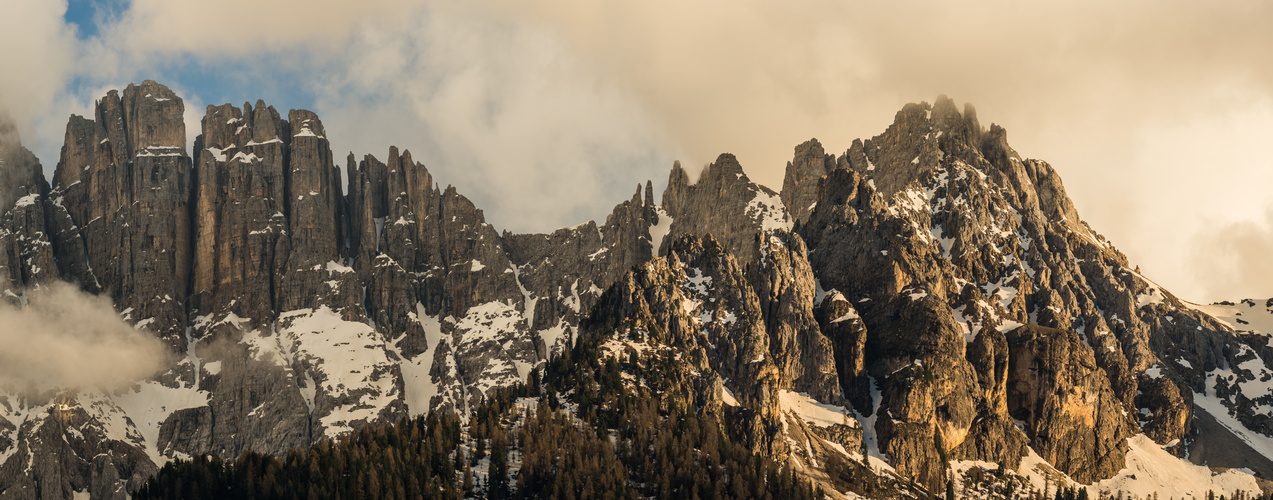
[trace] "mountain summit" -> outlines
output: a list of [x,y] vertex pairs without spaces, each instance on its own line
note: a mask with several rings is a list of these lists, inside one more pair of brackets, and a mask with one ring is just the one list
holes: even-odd
[[[1273,472],[1273,391],[1268,330],[1233,327],[1242,311],[1186,303],[1138,273],[1114,246],[1082,221],[1050,164],[1018,155],[1001,126],[982,127],[971,105],[961,110],[949,98],[905,106],[885,132],[832,155],[815,139],[796,146],[780,193],[750,181],[734,155],[722,154],[692,182],[678,162],[658,203],[648,180],[606,218],[542,234],[499,233],[467,197],[440,182],[406,150],[346,159],[343,180],[318,115],[301,109],[282,114],[265,103],[208,106],[192,150],[186,150],[183,100],[163,85],[148,81],[102,97],[91,119],[72,115],[52,185],[9,127],[0,126],[0,295],[21,308],[29,292],[59,280],[111,298],[123,319],[163,340],[177,360],[165,373],[120,390],[0,388],[0,498],[124,498],[173,460],[212,455],[233,459],[248,451],[280,455],[372,425],[435,412],[469,418],[506,388],[529,382],[579,423],[623,445],[616,405],[645,400],[663,420],[690,413],[720,422],[724,440],[800,474],[830,496],[936,495],[951,487],[968,495],[1085,486],[1094,493],[1177,496],[1243,491],[1258,495]],[[648,496],[660,493],[634,477],[629,487]]]

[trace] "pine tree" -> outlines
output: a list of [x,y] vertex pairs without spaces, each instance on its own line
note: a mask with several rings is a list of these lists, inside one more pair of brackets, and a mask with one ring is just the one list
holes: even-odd
[[473,477],[471,469],[466,464],[463,469],[463,473],[462,492],[465,497],[472,495],[473,489]]
[[507,466],[507,444],[502,436],[497,436],[492,439],[491,450],[491,457],[489,466],[490,476],[489,485],[489,496],[493,499],[498,499],[507,498],[509,493],[508,489]]

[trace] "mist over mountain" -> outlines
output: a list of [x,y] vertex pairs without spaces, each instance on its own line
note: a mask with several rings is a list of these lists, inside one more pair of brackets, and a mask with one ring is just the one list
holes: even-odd
[[[71,116],[51,183],[11,127],[0,123],[0,318],[52,313],[58,322],[10,322],[6,347],[21,352],[42,328],[71,337],[85,323],[124,325],[153,344],[137,360],[92,343],[58,342],[93,363],[77,363],[66,370],[128,364],[107,375],[124,375],[123,387],[94,387],[72,380],[34,387],[8,364],[0,373],[0,498],[117,498],[179,484],[180,467],[205,467],[207,457],[282,460],[275,466],[294,488],[320,488],[299,478],[367,474],[379,485],[368,496],[397,496],[385,462],[307,466],[361,439],[438,431],[424,438],[435,456],[415,495],[823,495],[835,498],[957,495],[991,499],[1083,489],[1089,495],[1262,495],[1273,492],[1273,299],[1198,305],[1177,299],[1081,218],[1048,162],[1021,156],[998,125],[984,126],[973,107],[947,99],[908,105],[896,113],[892,126],[829,153],[816,138],[796,145],[780,191],[753,182],[736,156],[726,152],[700,171],[673,164],[662,194],[648,179],[601,220],[540,234],[517,234],[487,224],[482,210],[413,156],[391,145],[384,155],[344,157],[342,169],[319,116],[305,109],[282,113],[264,102],[207,106],[193,145],[187,142],[185,101],[168,87],[151,80],[104,94],[89,117]],[[569,453],[524,436],[569,436],[604,459],[606,474],[574,478]],[[324,489],[289,490],[324,497],[354,486],[322,483]],[[86,300],[93,314],[73,315],[72,301]],[[552,490],[551,477],[579,480]],[[672,480],[673,471],[690,468],[690,477]]]

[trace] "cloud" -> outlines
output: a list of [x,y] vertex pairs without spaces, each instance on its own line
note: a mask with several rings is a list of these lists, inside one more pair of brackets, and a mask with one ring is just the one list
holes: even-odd
[[[20,130],[32,130],[41,116],[47,113],[73,72],[76,49],[74,31],[61,20],[67,4],[64,0],[10,0],[0,7],[0,61],[0,110],[7,110]],[[39,140],[31,134],[25,134],[29,142]],[[56,141],[60,147],[60,137]]]
[[1194,238],[1192,247],[1193,265],[1190,270],[1209,295],[1235,301],[1245,298],[1265,299],[1271,297],[1268,283],[1273,283],[1273,261],[1269,258],[1273,253],[1273,204],[1263,213],[1263,220],[1244,221],[1221,225],[1203,230]]
[[116,47],[129,57],[192,54],[202,57],[233,57],[267,52],[302,44],[309,48],[327,50],[338,47],[349,35],[354,26],[365,20],[386,21],[395,13],[411,8],[412,0],[370,0],[355,2],[336,0],[222,0],[213,4],[159,0],[132,0],[126,10],[108,24],[101,37],[104,45]]
[[769,183],[781,183],[781,168],[795,144],[815,134],[834,147],[846,148],[853,138],[879,134],[902,104],[945,94],[977,105],[988,119],[1036,126],[1053,122],[1070,126],[1101,114],[1106,105],[1121,123],[1181,114],[1191,100],[1173,100],[1222,83],[1251,82],[1270,87],[1265,51],[1273,39],[1262,23],[1273,14],[1273,6],[1244,2],[1211,4],[1075,2],[1025,5],[1007,1],[874,3],[796,1],[785,3],[707,1],[695,2],[621,0],[580,6],[563,0],[505,3],[509,8],[551,24],[596,67],[622,81],[667,120],[696,163],[709,160],[722,151],[734,151]]
[[[1268,186],[1273,185],[1273,156],[1268,155],[1266,145],[1273,130],[1273,96],[1247,91],[1222,96],[1201,94],[1194,102],[1206,104],[1206,111],[1182,119],[1140,124],[1134,131],[1127,162],[1083,180],[1091,201],[1087,210],[1096,214],[1087,218],[1097,228],[1121,237],[1117,241],[1132,260],[1142,264],[1142,270],[1179,295],[1194,301],[1207,302],[1273,295],[1273,280],[1240,249],[1252,247],[1251,231],[1267,223],[1267,208],[1273,205]],[[1239,273],[1217,272],[1226,269],[1247,269]]]
[[57,282],[40,288],[28,290],[26,307],[18,307],[6,301],[0,301],[0,346],[0,387],[51,389],[56,388],[89,388],[112,389],[152,375],[166,368],[170,360],[167,348],[151,333],[136,329],[122,320],[107,297],[90,295],[69,284]]
[[487,211],[488,220],[499,227],[523,231],[546,231],[607,215],[614,204],[631,196],[637,183],[666,176],[673,160],[674,145],[662,132],[662,126],[614,82],[595,76],[556,36],[533,23],[440,3],[402,14],[398,23],[361,25],[338,58],[349,63],[319,82],[316,105],[337,151],[370,152],[383,159],[389,144],[412,149],[414,159],[425,163],[442,185],[453,184]]

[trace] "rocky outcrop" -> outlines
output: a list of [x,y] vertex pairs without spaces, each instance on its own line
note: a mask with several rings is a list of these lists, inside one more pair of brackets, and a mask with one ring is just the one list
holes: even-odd
[[1127,418],[1122,415],[1123,408],[1112,391],[1103,371],[1098,368],[1090,352],[1075,333],[1034,325],[1026,325],[1008,332],[1009,366],[1008,410],[1013,417],[1024,422],[1031,446],[1052,464],[1080,482],[1089,483],[1112,475],[1123,467],[1126,450],[1126,439],[1132,432]]
[[755,288],[761,306],[765,329],[769,337],[769,349],[780,374],[780,387],[809,394],[819,401],[840,404],[842,398],[833,343],[823,332],[814,314],[814,303],[817,284],[808,260],[804,242],[798,235],[784,231],[776,231],[760,235],[760,262],[751,268],[749,279]]
[[[196,316],[223,316],[231,313],[248,321],[248,326],[259,327],[273,321],[275,278],[283,274],[289,249],[286,184],[287,147],[284,141],[290,139],[289,124],[281,119],[275,110],[258,101],[255,109],[246,102],[242,109],[229,105],[209,106],[203,121],[203,133],[196,139],[194,147],[198,160],[195,202],[195,233],[191,313]],[[210,333],[200,328],[200,336]]]
[[[689,184],[687,175],[678,164],[674,164],[660,211],[672,221],[667,230],[673,238],[688,234],[720,241],[747,271],[748,279],[758,295],[771,352],[779,373],[779,387],[809,394],[823,403],[842,404],[843,395],[837,375],[835,348],[814,316],[814,302],[817,297],[818,287],[803,238],[789,231],[795,222],[776,193],[749,180],[733,155],[724,154],[703,170],[697,182]],[[825,160],[816,141],[810,141],[797,149],[806,155],[816,153],[819,162]],[[817,179],[811,170],[799,179],[813,180],[815,194]],[[797,159],[803,169],[811,160]],[[801,192],[807,191],[807,186],[800,185]]]
[[6,116],[0,116],[0,297],[12,304],[21,304],[26,288],[37,286],[41,283],[57,279],[76,282],[88,290],[97,290],[96,283],[87,267],[84,245],[73,222],[62,204],[62,199],[52,197],[39,160],[23,146],[15,127]]
[[88,493],[91,498],[123,499],[159,470],[142,450],[140,433],[123,433],[124,411],[108,399],[86,394],[52,391],[41,394],[28,393],[18,398],[0,397],[0,422],[19,421],[18,425],[11,430],[18,438],[6,449],[0,449],[0,456],[22,458],[21,460],[9,459],[0,464],[0,496],[17,499],[55,499],[70,498],[78,492]]
[[[1245,350],[1231,333],[1130,269],[1126,258],[1080,220],[1056,173],[1044,162],[1021,158],[1009,145],[1001,127],[982,128],[970,106],[961,113],[948,98],[932,104],[907,105],[883,135],[857,142],[835,162],[852,173],[831,169],[817,181],[821,187],[812,213],[799,229],[810,247],[810,260],[822,286],[842,293],[857,309],[865,323],[867,370],[885,390],[881,409],[899,403],[908,411],[929,412],[927,396],[887,395],[900,365],[929,355],[952,361],[956,373],[969,369],[976,376],[952,378],[960,388],[975,380],[977,396],[968,401],[976,410],[977,422],[959,446],[943,439],[957,457],[1014,463],[1028,444],[1037,451],[1048,446],[1038,438],[1075,432],[1060,420],[1044,422],[1041,428],[1029,429],[1029,441],[1012,427],[1006,404],[1015,383],[1007,333],[1026,323],[1072,332],[1081,342],[1065,355],[1079,360],[1089,355],[1112,391],[1113,401],[1101,400],[1106,424],[1089,438],[1090,446],[1066,449],[1083,457],[1049,456],[1061,471],[1090,479],[1105,478],[1121,468],[1120,450],[1133,414],[1139,413],[1144,430],[1161,444],[1185,442],[1192,409],[1179,387],[1208,390],[1205,372],[1239,364],[1256,357]],[[918,464],[933,457],[913,445],[900,450]],[[800,179],[809,168],[792,163],[789,179]],[[791,197],[809,187],[795,181],[784,187]],[[914,304],[897,307],[898,297],[909,297]],[[957,424],[945,435],[959,435],[964,429]],[[893,332],[904,331],[926,331],[921,337]],[[1259,370],[1235,378],[1258,379]],[[1065,390],[1072,389],[1072,381],[1058,384]],[[889,432],[880,431],[886,448]],[[931,462],[914,470],[935,468]]]
[[[249,450],[279,452],[371,422],[395,418],[406,413],[401,371],[385,351],[385,338],[365,323],[362,283],[342,258],[345,222],[339,171],[334,165],[322,122],[311,111],[293,110],[284,121],[277,111],[258,100],[255,106],[210,106],[203,122],[204,131],[195,142],[199,160],[196,200],[194,275],[190,302],[192,335],[200,344],[192,353],[200,365],[196,388],[209,393],[207,411],[196,405],[175,417],[165,438],[178,451],[192,454],[207,451],[231,456]],[[211,430],[195,423],[211,422]]]
[[[265,104],[210,107],[195,148],[200,165],[194,170],[186,151],[182,101],[161,84],[147,82],[108,94],[98,102],[93,120],[72,116],[53,188],[36,189],[5,216],[42,224],[30,231],[43,254],[17,250],[29,272],[10,282],[20,287],[59,277],[110,295],[124,318],[166,340],[180,361],[155,379],[109,395],[79,394],[67,404],[84,404],[90,396],[122,401],[118,416],[95,415],[98,424],[119,428],[111,434],[136,436],[127,446],[140,451],[151,473],[157,463],[182,453],[234,456],[248,450],[281,453],[371,422],[392,420],[406,414],[402,373],[381,337],[365,321],[362,286],[353,270],[342,264],[345,201],[320,120],[310,111],[292,111],[286,121]],[[87,469],[60,478],[73,491],[81,491]],[[129,480],[132,472],[105,464],[95,464],[95,471]],[[26,412],[15,424],[19,441],[32,439],[20,428],[33,417]],[[23,452],[38,457],[56,451],[40,444]],[[29,270],[32,264],[48,270],[44,279]]]
[[[665,345],[680,353],[685,369],[709,378],[718,375],[741,409],[730,410],[731,420],[741,423],[738,433],[754,451],[776,457],[786,457],[786,444],[780,433],[782,426],[778,399],[779,375],[764,326],[760,302],[738,262],[723,244],[710,237],[703,239],[691,235],[680,237],[670,244],[667,256],[655,259],[627,273],[601,297],[585,327],[585,335],[609,337],[618,333],[654,345]],[[719,394],[706,385],[703,390],[681,393],[683,408],[720,407]]]
[[77,227],[64,206],[62,198],[51,192],[39,160],[23,146],[16,129],[6,116],[0,115],[0,298],[12,304],[22,304],[26,289],[54,280],[77,282],[86,290],[98,291],[97,282],[88,267],[84,244]]
[[865,350],[867,331],[857,311],[849,301],[838,291],[831,291],[826,294],[815,310],[815,315],[824,337],[831,343],[836,373],[838,377],[838,385],[847,401],[860,415],[871,416],[874,410],[869,376],[865,368]]
[[530,329],[537,337],[538,349],[542,358],[569,347],[581,320],[591,311],[603,291],[611,286],[633,267],[650,260],[656,253],[662,241],[652,241],[651,229],[659,224],[668,225],[668,217],[654,204],[651,184],[647,181],[644,199],[639,185],[631,199],[616,206],[601,226],[592,221],[573,227],[559,229],[550,234],[514,234],[505,232],[503,240],[527,299]]
[[16,127],[8,116],[0,111],[0,187],[0,213],[5,213],[12,209],[18,200],[31,194],[39,194],[47,191],[48,187],[38,160],[32,153],[23,146]]
[[1191,436],[1192,432],[1193,394],[1186,389],[1182,389],[1176,382],[1155,372],[1150,372],[1157,376],[1145,376],[1137,383],[1140,390],[1137,399],[1137,405],[1140,409],[1138,419],[1142,432],[1156,442],[1166,445],[1174,454],[1183,455],[1184,445],[1182,438]]
[[815,138],[796,146],[794,159],[787,164],[784,180],[780,196],[794,223],[803,223],[807,221],[817,201],[819,179],[837,167],[835,155],[825,153],[821,144]]
[[514,269],[495,229],[484,221],[483,213],[451,186],[440,190],[423,164],[412,161],[409,151],[400,155],[396,149],[390,149],[387,165],[368,155],[355,170],[350,160],[351,244],[349,252],[360,275],[365,277],[369,291],[366,307],[374,312],[377,329],[394,342],[417,371],[419,399],[408,401],[424,408],[463,409],[484,397],[486,390],[524,380],[528,369],[541,360],[531,339],[518,334],[528,328],[524,314],[527,306]]
[[755,240],[758,233],[780,229],[790,230],[794,224],[778,194],[749,180],[734,155],[726,153],[719,156],[715,162],[705,167],[694,184],[690,184],[688,175],[681,167],[679,162],[675,163],[669,176],[668,185],[662,197],[662,209],[671,217],[670,235],[674,237],[687,234],[703,235],[711,234],[725,245],[745,265],[755,264],[760,256]]

